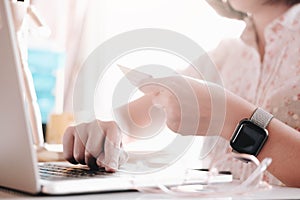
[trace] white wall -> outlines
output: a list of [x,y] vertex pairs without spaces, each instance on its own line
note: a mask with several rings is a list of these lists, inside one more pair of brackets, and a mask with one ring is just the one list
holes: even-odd
[[220,17],[214,11],[204,0],[121,0],[92,0],[91,2],[92,6],[90,6],[86,32],[88,32],[87,46],[90,51],[102,42],[111,37],[117,34],[134,29],[143,28],[161,28],[173,30],[183,34],[192,39],[202,46],[203,48],[208,50],[214,48],[222,38],[238,36],[243,28],[243,23],[236,20],[232,20]]
[[[229,37],[238,37],[244,26],[243,22],[228,19],[218,16],[212,8],[204,0],[118,0],[91,0],[91,3],[86,21],[85,36],[80,49],[82,58],[78,58],[83,62],[93,50],[106,40],[118,34],[135,29],[144,28],[159,28],[168,29],[183,34],[193,40],[206,50],[211,50],[218,44],[221,39]],[[101,116],[110,111],[109,109],[111,100],[108,98],[112,93],[114,85],[114,80],[116,81],[120,78],[118,72],[113,71],[108,73],[107,83],[103,79],[104,88],[105,92],[101,91],[101,94],[105,93],[99,101],[106,105],[101,107],[98,114]],[[130,61],[125,62],[129,66],[136,66],[140,56],[131,56]],[[88,83],[94,74],[87,74],[87,84],[81,87],[83,91],[90,87]],[[167,59],[162,57],[161,62],[165,62]],[[143,61],[139,63],[144,65]],[[124,62],[120,64],[126,64]]]

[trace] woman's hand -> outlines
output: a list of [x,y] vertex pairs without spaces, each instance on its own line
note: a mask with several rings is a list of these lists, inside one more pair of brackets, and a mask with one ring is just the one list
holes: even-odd
[[162,78],[156,78],[146,79],[139,84],[139,89],[152,98],[152,102],[153,104],[163,108],[166,114],[166,122],[168,127],[175,132],[185,135],[206,135],[221,136],[228,140],[229,140],[236,126],[241,119],[250,117],[255,108],[253,105],[241,98],[226,90],[219,85],[213,83],[195,79],[185,76],[176,75]]
[[111,172],[115,172],[120,166],[126,162],[128,157],[126,152],[122,149],[122,134],[119,128],[116,123],[112,121],[106,122],[98,120],[95,120],[89,123],[84,123],[74,126],[70,126],[65,132],[63,139],[63,150],[65,159],[74,164],[87,164],[91,168],[96,169],[99,167],[105,167],[105,170]]
[[141,82],[139,89],[146,94],[152,96],[152,100],[153,104],[164,109],[166,116],[166,122],[168,127],[175,132],[185,135],[207,135],[208,132],[214,131],[214,135],[220,132],[225,120],[225,108],[226,110],[225,90],[221,87],[215,84],[194,79],[189,77],[176,75],[162,78],[155,78],[147,79]]

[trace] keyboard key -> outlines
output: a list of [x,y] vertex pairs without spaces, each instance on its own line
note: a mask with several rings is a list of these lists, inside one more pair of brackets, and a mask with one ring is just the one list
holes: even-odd
[[40,176],[42,179],[53,180],[58,179],[58,180],[74,178],[90,178],[92,177],[99,178],[99,177],[103,178],[107,177],[116,176],[116,174],[114,174],[106,172],[104,168],[99,168],[98,170],[88,169],[90,168],[84,166],[82,167],[75,167],[63,166],[49,163],[45,163],[40,165],[39,166],[39,172]]

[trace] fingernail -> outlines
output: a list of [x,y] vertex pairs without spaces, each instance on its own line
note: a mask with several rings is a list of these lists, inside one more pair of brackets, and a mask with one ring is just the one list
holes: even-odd
[[114,169],[118,169],[117,163],[115,161],[111,161],[113,162],[110,162],[108,166]]
[[111,172],[112,173],[117,171],[117,170],[110,167],[105,167],[105,171],[107,172]]

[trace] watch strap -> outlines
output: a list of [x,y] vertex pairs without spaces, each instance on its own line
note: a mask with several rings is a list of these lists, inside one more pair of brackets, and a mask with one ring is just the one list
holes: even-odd
[[260,127],[266,129],[266,128],[270,122],[273,117],[273,115],[268,112],[267,112],[261,108],[257,108],[252,115],[250,119],[250,121],[251,121]]

